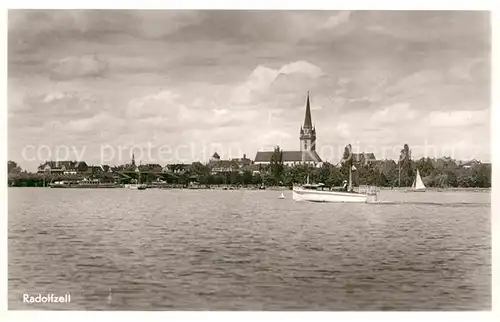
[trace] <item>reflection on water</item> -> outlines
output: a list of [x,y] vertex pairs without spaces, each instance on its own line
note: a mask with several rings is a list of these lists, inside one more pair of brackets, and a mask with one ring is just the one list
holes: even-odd
[[[138,191],[123,189],[63,189],[9,188],[9,273],[9,309],[159,310],[491,310],[491,268],[490,193],[446,192],[404,193],[383,190],[380,205],[293,203],[290,191],[285,192],[287,199],[277,199],[281,192],[261,191],[146,190]],[[53,293],[62,295],[71,292],[71,304],[23,304],[23,294]]]

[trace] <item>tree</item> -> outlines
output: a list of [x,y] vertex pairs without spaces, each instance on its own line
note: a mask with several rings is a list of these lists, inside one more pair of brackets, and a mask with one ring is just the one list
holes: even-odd
[[204,165],[200,162],[193,162],[190,167],[190,171],[193,175],[197,175],[197,176],[201,175],[205,175],[209,173],[209,171],[208,167]]
[[268,175],[266,174],[262,176],[262,183],[266,186],[272,186],[276,184],[275,178],[271,175]]
[[399,160],[399,168],[401,179],[401,183],[403,186],[407,186],[411,185],[412,178],[413,174],[412,175],[411,160],[411,151],[408,145],[409,144],[404,144],[404,146],[401,152]]
[[446,186],[456,187],[458,185],[457,176],[455,172],[453,171],[447,171],[446,174],[447,178],[446,179]]
[[278,183],[282,181],[282,177],[284,170],[283,162],[282,160],[283,154],[279,147],[280,146],[277,146],[274,151],[270,161],[270,170],[274,183]]
[[390,184],[389,180],[383,172],[379,172],[377,176],[377,178],[376,185],[380,187],[389,186]]
[[333,185],[332,184],[330,178],[331,180],[331,170],[332,166],[330,163],[326,162],[321,166],[321,167],[318,172],[318,181],[323,183],[329,186]]
[[[344,150],[343,157],[341,161],[342,166],[341,167],[341,172],[343,177],[345,178],[349,178],[350,184],[349,188],[352,188],[352,180],[353,182],[352,176],[349,175],[354,163],[352,152],[352,148],[351,144],[348,144],[345,148]],[[354,179],[358,181],[358,178]]]
[[201,185],[207,185],[208,183],[208,175],[200,175],[198,178],[198,183]]
[[416,167],[419,171],[422,177],[425,177],[431,175],[435,169],[432,160],[429,158],[422,158],[416,162]]
[[341,161],[341,172],[344,177],[348,176],[349,172],[349,168],[351,168],[352,167],[354,162],[352,154],[352,148],[351,144],[346,145],[346,146],[344,150],[343,157]]
[[8,174],[15,173],[21,173],[22,171],[21,167],[19,167],[19,166],[16,162],[8,160]]
[[220,175],[215,175],[214,178],[214,183],[215,185],[219,185],[223,184],[224,180],[224,178]]
[[479,165],[479,166],[473,169],[472,174],[474,186],[482,188],[491,187],[491,168],[490,168],[485,165]]
[[247,170],[243,173],[242,181],[244,185],[247,185],[252,183],[252,180],[253,176],[251,171]]
[[260,173],[257,173],[257,174],[253,176],[252,181],[253,184],[256,185],[260,185],[262,182],[262,177]]
[[228,183],[232,185],[236,184],[237,182],[238,184],[238,177],[236,172],[232,171],[228,174],[229,179],[228,182]]

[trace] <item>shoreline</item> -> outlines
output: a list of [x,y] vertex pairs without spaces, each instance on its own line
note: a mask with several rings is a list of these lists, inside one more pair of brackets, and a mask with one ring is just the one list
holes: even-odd
[[[486,191],[490,192],[491,190],[491,186],[490,188],[470,187],[451,187],[443,188],[427,187],[426,190],[427,191],[441,192],[446,191]],[[393,187],[395,188],[387,187],[379,187],[380,191],[385,190],[403,192],[406,190],[410,189],[410,187]]]
[[[258,190],[281,191],[287,191],[292,189],[290,187],[274,186],[269,186],[264,189],[260,189],[259,186],[229,186],[192,187],[178,186],[147,186],[147,189],[172,190],[223,190],[227,191],[242,190]],[[483,192],[491,192],[491,188],[456,187],[438,188],[431,187],[426,189],[427,191],[436,192],[458,192],[462,191]],[[44,187],[38,186],[8,186],[8,188],[39,188],[62,189],[126,189],[126,186],[102,187],[62,187],[52,188],[48,186]],[[378,187],[380,191],[392,191],[403,192],[410,187]]]

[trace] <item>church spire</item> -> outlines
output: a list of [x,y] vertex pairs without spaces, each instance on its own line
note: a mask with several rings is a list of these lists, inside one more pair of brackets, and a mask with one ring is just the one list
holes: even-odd
[[304,128],[308,128],[310,129],[312,128],[312,124],[310,106],[309,92],[308,90],[307,97],[306,108],[304,124]]

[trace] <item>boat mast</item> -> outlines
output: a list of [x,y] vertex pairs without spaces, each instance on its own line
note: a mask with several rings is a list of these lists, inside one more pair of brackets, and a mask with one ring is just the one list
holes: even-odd
[[348,191],[352,191],[352,165],[350,165],[349,168],[349,176]]
[[398,164],[398,186],[401,187],[401,165],[399,161]]
[[140,163],[139,167],[137,168],[138,172],[138,184],[140,184],[141,180],[141,178],[140,165],[142,165],[142,161],[140,161]]

